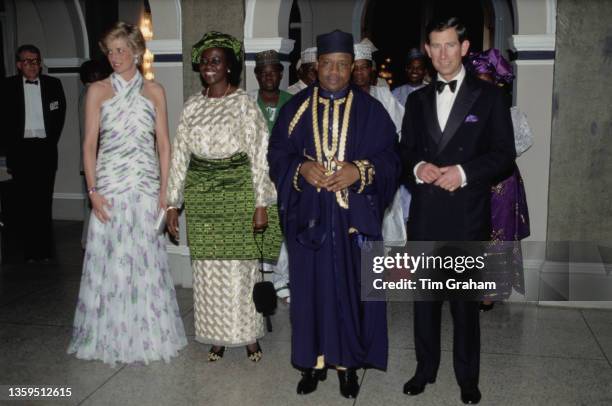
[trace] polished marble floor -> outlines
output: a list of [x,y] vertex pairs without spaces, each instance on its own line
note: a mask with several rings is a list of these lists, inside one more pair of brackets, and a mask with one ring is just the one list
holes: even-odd
[[[57,265],[3,265],[0,275],[0,388],[6,391],[6,385],[27,385],[72,387],[72,396],[61,401],[29,401],[22,404],[145,405],[392,405],[460,405],[459,392],[452,371],[452,331],[448,309],[444,309],[442,361],[437,383],[428,386],[422,395],[412,398],[402,394],[403,383],[412,375],[415,365],[412,331],[412,306],[405,303],[392,303],[389,307],[390,354],[388,372],[360,371],[362,390],[357,400],[347,400],[340,396],[334,374],[329,375],[316,392],[307,396],[296,396],[295,388],[299,375],[290,365],[290,329],[287,307],[282,306],[273,318],[274,330],[261,341],[265,356],[258,365],[248,361],[244,348],[230,349],[219,363],[211,364],[205,362],[208,348],[194,341],[192,291],[180,288],[176,291],[190,344],[170,363],[158,362],[147,365],[122,365],[112,368],[100,362],[79,360],[66,354],[81,275],[80,222],[56,222],[56,234],[59,238]],[[612,405],[612,311],[551,308],[521,304],[504,304],[481,316],[482,340],[481,383],[482,405]],[[4,400],[0,396],[0,404],[20,404]]]

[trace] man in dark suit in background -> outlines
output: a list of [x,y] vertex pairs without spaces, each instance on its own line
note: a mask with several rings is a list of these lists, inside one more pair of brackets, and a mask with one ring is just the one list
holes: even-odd
[[58,79],[41,74],[42,60],[40,50],[32,45],[21,45],[16,52],[16,63],[19,74],[5,79],[2,85],[1,109],[3,130],[1,140],[5,147],[7,162],[7,167],[15,182],[14,201],[19,208],[18,225],[18,232],[24,244],[25,259],[31,261],[48,261],[54,257],[54,248],[52,226],[52,203],[55,177],[58,161],[57,145],[64,125],[66,106],[65,96],[61,83]]
[[[470,48],[464,27],[456,17],[432,22],[427,28],[428,35],[425,47],[437,72],[436,80],[426,87],[412,93],[408,98],[402,130],[401,150],[406,182],[413,193],[407,229],[408,239],[414,241],[485,241],[490,239],[490,189],[496,180],[512,167],[515,156],[512,125],[509,110],[499,89],[466,73],[461,61]],[[479,305],[478,301],[450,300],[450,306],[454,325],[453,346],[454,370],[464,403],[479,403],[481,396],[478,386],[479,376],[480,348]],[[435,382],[440,360],[440,332],[442,301],[416,301],[414,305],[414,323],[417,366],[415,376],[404,385],[404,393],[415,396],[424,391],[425,384]]]

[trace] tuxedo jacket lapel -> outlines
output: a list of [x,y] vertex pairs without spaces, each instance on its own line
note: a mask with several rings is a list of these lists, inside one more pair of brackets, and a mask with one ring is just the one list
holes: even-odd
[[[466,75],[461,87],[458,89],[458,93],[453,105],[445,128],[442,134],[441,140],[438,144],[438,153],[440,153],[454,136],[470,110],[472,106],[480,94],[481,90],[473,81],[469,74]],[[435,104],[435,97],[434,99],[434,106]]]
[[442,132],[437,118],[436,97],[435,85],[430,84],[425,92],[422,93],[422,101],[425,121],[429,135],[436,145],[442,140]]

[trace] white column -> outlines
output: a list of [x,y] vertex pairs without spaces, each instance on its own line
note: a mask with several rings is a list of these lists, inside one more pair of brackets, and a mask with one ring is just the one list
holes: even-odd
[[534,135],[534,145],[517,160],[518,165],[524,177],[530,214],[531,228],[531,235],[529,240],[540,241],[546,240],[547,224],[550,151],[552,107],[555,34],[541,34],[539,35],[513,35],[510,45],[518,55],[518,59],[513,63],[517,79],[514,83],[514,101],[521,111],[525,112]]

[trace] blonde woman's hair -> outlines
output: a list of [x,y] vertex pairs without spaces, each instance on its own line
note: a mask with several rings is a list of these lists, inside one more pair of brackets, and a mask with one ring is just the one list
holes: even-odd
[[138,61],[137,65],[142,65],[142,58],[146,50],[146,42],[139,28],[135,25],[119,21],[104,34],[98,44],[103,53],[107,54],[109,50],[107,45],[109,42],[119,38],[125,39],[132,52],[138,57]]

